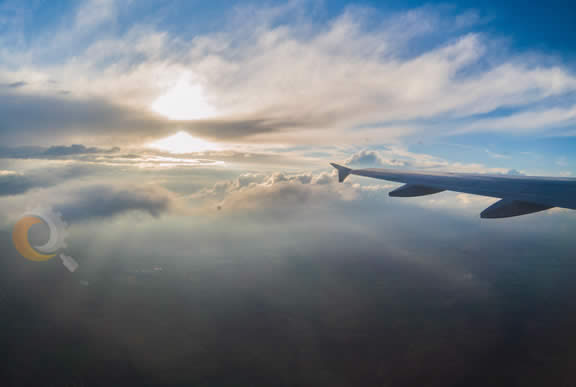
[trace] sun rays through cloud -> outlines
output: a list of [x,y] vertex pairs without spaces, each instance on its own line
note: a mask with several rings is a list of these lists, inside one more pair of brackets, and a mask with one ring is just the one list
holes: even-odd
[[180,132],[165,138],[153,142],[147,145],[148,148],[164,151],[175,154],[181,154],[211,151],[216,151],[222,148],[218,145],[193,136],[185,132],[181,131]]

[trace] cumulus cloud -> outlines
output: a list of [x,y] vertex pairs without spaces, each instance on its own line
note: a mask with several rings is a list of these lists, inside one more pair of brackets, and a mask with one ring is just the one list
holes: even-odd
[[411,166],[407,161],[401,161],[394,159],[388,159],[382,154],[376,151],[370,150],[363,150],[356,153],[351,156],[346,160],[346,164],[353,166],[357,166],[364,167],[368,166],[373,167],[400,167]]
[[280,210],[330,206],[337,202],[355,200],[361,198],[374,198],[395,186],[391,183],[373,181],[366,185],[346,183],[340,185],[334,172],[308,173],[298,173],[244,174],[233,180],[218,183],[191,196],[192,199],[200,200],[205,207],[219,207],[223,209],[275,209]]
[[192,196],[195,199],[199,199],[212,206],[216,204],[223,208],[243,209],[252,208],[291,208],[330,203],[336,200],[352,200],[355,196],[355,189],[350,185],[340,185],[332,174],[324,173],[317,174],[307,173],[294,174],[274,173],[272,174],[242,174],[235,180],[217,183],[213,187],[205,189]]

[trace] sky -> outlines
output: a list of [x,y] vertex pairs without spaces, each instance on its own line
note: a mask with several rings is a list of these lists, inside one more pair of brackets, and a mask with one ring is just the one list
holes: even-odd
[[[568,1],[553,0],[538,8],[519,1],[294,1],[0,0],[0,247],[2,251],[0,305],[6,318],[0,328],[5,347],[0,377],[10,385],[37,385],[37,377],[66,383],[178,385],[416,385],[551,385],[571,382],[571,350],[561,343],[576,340],[568,326],[576,319],[571,306],[575,218],[571,211],[558,209],[506,220],[480,220],[479,213],[495,199],[447,192],[420,198],[388,198],[396,184],[353,176],[340,185],[329,161],[353,166],[497,174],[574,177],[576,167],[576,7]],[[70,274],[57,258],[42,264],[20,258],[10,238],[15,223],[26,211],[40,207],[55,210],[69,226],[66,252],[79,262],[80,270]],[[30,239],[47,240],[46,227],[31,228]],[[40,342],[46,349],[27,362],[26,354]]]

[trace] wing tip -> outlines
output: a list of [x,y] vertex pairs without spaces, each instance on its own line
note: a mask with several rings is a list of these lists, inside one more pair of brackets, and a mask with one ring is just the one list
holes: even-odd
[[344,180],[348,177],[352,170],[353,169],[334,163],[330,163],[330,165],[337,169],[338,173],[338,179],[340,183],[344,182]]

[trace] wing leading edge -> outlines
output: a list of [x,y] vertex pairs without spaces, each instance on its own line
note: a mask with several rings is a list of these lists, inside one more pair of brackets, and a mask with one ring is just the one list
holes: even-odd
[[502,199],[480,213],[482,218],[504,218],[528,214],[543,211],[554,207],[558,207],[576,210],[576,178],[560,178],[496,175],[417,171],[405,171],[393,169],[353,169],[333,163],[330,164],[338,170],[339,181],[343,182],[349,175],[355,175],[403,183],[405,184],[389,193],[393,197],[415,197],[438,193],[446,190],[451,191],[497,198]]

